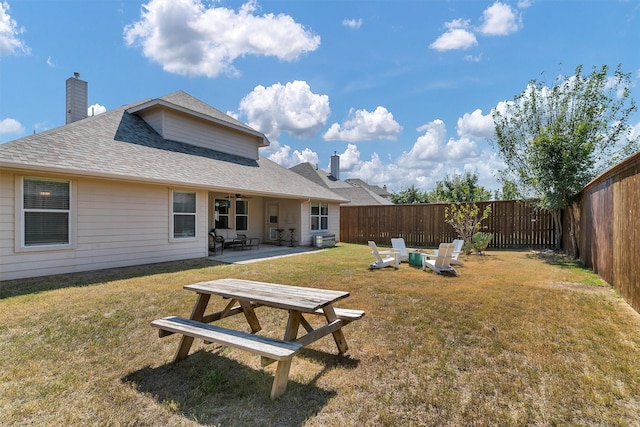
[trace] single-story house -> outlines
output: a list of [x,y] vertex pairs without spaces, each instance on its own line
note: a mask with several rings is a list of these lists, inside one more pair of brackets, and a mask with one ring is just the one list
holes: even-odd
[[340,180],[340,156],[335,153],[331,157],[330,169],[332,171],[328,172],[308,162],[298,164],[289,169],[313,182],[326,188],[334,192],[339,196],[348,200],[347,206],[376,205],[392,205],[393,203],[390,199],[391,194],[384,188],[377,186],[368,184],[360,179],[354,179]]
[[216,228],[232,229],[266,243],[278,241],[278,229],[284,229],[288,238],[292,228],[296,242],[303,245],[312,244],[314,234],[330,233],[339,241],[340,223],[340,204],[347,201],[334,193],[259,155],[259,148],[269,145],[268,139],[261,133],[182,91],[126,105],[92,117],[86,117],[86,84],[76,76],[67,81],[67,125],[0,144],[0,280],[5,280],[205,257],[209,254],[209,230]]

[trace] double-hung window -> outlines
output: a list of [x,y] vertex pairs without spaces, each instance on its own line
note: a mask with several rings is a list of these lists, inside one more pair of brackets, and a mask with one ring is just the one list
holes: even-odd
[[70,211],[71,186],[70,181],[23,177],[22,199],[23,225],[23,240],[24,246],[56,245],[69,245],[71,241],[70,231],[71,209]]
[[328,203],[311,202],[311,231],[324,231],[328,230]]
[[230,201],[222,199],[215,199],[215,224],[214,228],[219,229],[225,229],[229,228],[229,221]]
[[173,224],[172,235],[173,239],[192,238],[196,236],[196,192],[173,191],[172,210],[172,226]]
[[236,200],[235,205],[235,223],[237,231],[248,231],[248,200]]

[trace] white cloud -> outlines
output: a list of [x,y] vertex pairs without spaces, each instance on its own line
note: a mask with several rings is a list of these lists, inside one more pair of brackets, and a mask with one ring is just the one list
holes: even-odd
[[479,139],[488,139],[494,137],[494,122],[491,113],[483,115],[481,109],[477,109],[470,114],[466,113],[457,120],[457,132],[459,136],[467,136]]
[[497,35],[506,35],[518,31],[522,25],[522,17],[507,4],[499,2],[496,2],[492,5],[483,11],[482,24],[479,30],[484,35],[494,36]]
[[54,68],[58,68],[56,64],[53,61],[51,56],[49,56],[46,62],[49,67]]
[[320,37],[293,20],[290,16],[282,14],[270,14],[256,15],[258,7],[256,0],[250,0],[241,6],[237,12],[230,8],[207,6],[200,0],[152,0],[144,5],[140,20],[125,27],[124,32],[125,41],[128,46],[141,45],[144,56],[160,64],[165,71],[182,75],[215,77],[221,74],[238,75],[238,70],[232,65],[236,59],[245,55],[273,56],[285,61],[295,61],[304,53],[316,50],[320,44]]
[[24,28],[18,28],[17,22],[10,16],[9,12],[10,8],[8,2],[0,2],[0,57],[10,55],[21,53],[29,54],[30,49],[20,37],[24,32]]
[[424,135],[419,136],[411,149],[407,152],[403,152],[397,163],[403,168],[412,169],[428,167],[430,163],[444,161],[445,152],[444,141],[446,134],[446,127],[442,120],[437,119],[429,123],[418,128],[417,132],[424,132]]
[[240,112],[248,117],[248,124],[271,138],[277,138],[283,131],[300,138],[311,138],[324,126],[330,114],[329,99],[327,95],[314,94],[307,83],[303,81],[295,81],[284,84],[277,83],[269,87],[258,86],[241,100],[239,108]]
[[460,49],[467,49],[478,44],[477,40],[474,34],[465,29],[459,28],[449,30],[437,38],[434,42],[429,45],[430,48],[440,51],[444,51]]
[[633,126],[632,125],[632,130],[629,139],[631,139],[640,138],[640,121]]
[[6,118],[0,121],[0,134],[7,134],[12,133],[19,134],[24,132],[24,129],[20,122],[14,119],[10,118]]
[[284,167],[289,168],[298,164],[307,162],[313,164],[318,164],[319,160],[318,154],[307,147],[301,151],[295,150],[291,153],[291,147],[288,145],[281,146],[278,141],[271,141],[271,145],[261,149],[261,155],[268,157],[271,160]]
[[[488,36],[507,35],[522,29],[522,15],[508,4],[497,1],[495,3],[484,10],[481,19],[481,25],[477,28],[472,28],[469,20],[463,19],[455,19],[449,22],[445,23],[446,32],[438,37],[434,42],[429,45],[430,48],[440,51],[467,49],[478,45],[478,41],[474,32],[478,32],[483,35]],[[480,62],[481,55],[476,56],[468,55],[464,58],[470,62]],[[524,1],[520,3],[522,8],[528,7],[531,3]]]
[[[341,169],[353,178],[360,178],[371,184],[380,185],[387,185],[390,191],[399,191],[414,185],[419,189],[430,191],[438,181],[442,181],[446,175],[460,174],[469,171],[478,174],[480,184],[491,190],[499,189],[494,176],[496,171],[504,169],[505,165],[492,150],[479,148],[478,142],[488,134],[487,117],[482,115],[480,109],[466,114],[458,120],[458,139],[447,139],[446,125],[442,120],[437,119],[415,129],[423,134],[418,136],[412,148],[402,153],[398,158],[387,163],[382,162],[378,154],[374,153],[369,161],[360,160],[356,145],[350,145],[346,152],[341,155]],[[348,159],[346,163],[348,167],[342,167],[345,154]]]
[[355,29],[357,29],[361,28],[363,22],[361,18],[359,19],[344,19],[342,23],[344,25],[343,26]]
[[89,117],[103,113],[107,111],[106,107],[96,103],[88,107],[87,112],[87,113]]
[[530,7],[532,5],[532,1],[530,0],[519,0],[517,4],[518,8],[523,9]]
[[482,53],[478,55],[467,55],[465,56],[465,60],[469,62],[480,62],[482,58]]
[[340,171],[350,171],[354,169],[359,164],[360,158],[360,152],[355,144],[348,144],[347,148],[344,152],[340,154]]
[[392,113],[382,106],[378,106],[372,113],[365,110],[357,110],[351,109],[347,120],[342,124],[334,123],[322,137],[326,140],[338,140],[352,142],[371,140],[396,140],[402,128],[398,122],[394,120]]
[[479,154],[478,147],[475,141],[467,136],[464,136],[459,139],[450,139],[445,146],[446,155],[449,160],[460,161],[465,161],[471,158],[477,158]]
[[[493,122],[490,114],[483,115],[482,110],[478,109],[461,117],[457,121],[457,138],[448,138],[445,124],[442,120],[436,119],[416,129],[419,133],[411,149],[395,157],[395,152],[391,149],[388,159],[383,158],[376,152],[372,153],[370,159],[363,159],[356,144],[348,144],[344,152],[340,153],[340,166],[342,179],[359,178],[372,185],[387,186],[389,191],[396,192],[414,185],[423,191],[430,191],[438,181],[442,181],[448,175],[461,174],[467,171],[478,174],[479,184],[491,191],[501,188],[495,178],[496,171],[506,168],[497,153],[485,145],[479,145],[493,134]],[[283,147],[272,141],[272,146],[264,149],[272,153],[269,158],[284,166],[289,167],[306,161],[317,165],[318,154],[307,148],[301,151],[292,151],[288,144]],[[495,108],[502,109],[506,107],[506,103],[501,103]],[[635,130],[640,133],[640,123]]]

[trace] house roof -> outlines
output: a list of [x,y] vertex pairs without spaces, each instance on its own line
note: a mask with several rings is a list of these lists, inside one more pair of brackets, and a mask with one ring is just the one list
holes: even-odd
[[310,163],[301,163],[289,169],[317,184],[324,186],[340,196],[348,200],[350,205],[377,205],[384,204],[389,205],[394,203],[379,194],[387,191],[375,186],[370,186],[363,181],[358,179],[351,179],[343,181],[335,178],[330,173],[325,171]]
[[386,190],[386,186],[383,188],[379,186],[375,185],[371,185],[360,179],[355,178],[345,179],[346,182],[351,184],[355,186],[359,186],[367,189],[382,197],[387,198],[393,194]]
[[245,131],[252,136],[260,135],[267,144],[267,138],[240,122],[180,90],[155,100],[147,100],[127,105],[53,129],[12,141],[0,144],[0,167],[141,182],[206,189],[214,191],[292,198],[311,198],[320,200],[344,202],[345,200],[328,189],[303,179],[293,172],[261,156],[255,160],[175,141],[164,139],[140,117],[134,113],[155,103],[162,103],[197,116],[206,116],[212,121]]
[[160,107],[166,108],[196,116],[207,121],[229,127],[256,136],[260,137],[263,142],[260,146],[268,146],[269,142],[265,135],[215,108],[190,95],[183,91],[177,91],[156,99],[149,100],[127,109],[128,112],[134,114]]

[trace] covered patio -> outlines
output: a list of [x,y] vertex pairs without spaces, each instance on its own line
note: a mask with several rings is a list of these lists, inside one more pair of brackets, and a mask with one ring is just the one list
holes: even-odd
[[254,247],[242,249],[227,248],[221,253],[219,249],[215,252],[209,251],[209,259],[215,261],[232,264],[247,264],[262,261],[269,259],[287,257],[313,252],[317,252],[329,250],[325,248],[320,248],[309,246],[281,246],[270,244],[260,244],[258,248]]

